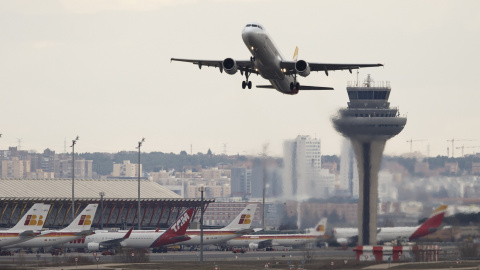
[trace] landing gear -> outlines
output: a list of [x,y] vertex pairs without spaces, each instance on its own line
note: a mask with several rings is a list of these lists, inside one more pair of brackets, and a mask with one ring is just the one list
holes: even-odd
[[246,80],[244,81],[242,81],[242,89],[245,89],[248,85],[248,89],[251,89],[252,85],[251,81],[248,80],[249,76],[250,76],[250,72],[246,71],[245,72]]
[[250,59],[251,62],[254,62],[255,61],[255,57],[253,56],[251,56]]
[[300,84],[297,82],[291,82],[290,85],[290,90],[292,90],[296,89],[298,91],[300,87]]
[[298,92],[300,88],[300,84],[296,81],[296,74],[294,74],[294,81],[290,83],[290,90],[292,90],[293,92],[294,89]]

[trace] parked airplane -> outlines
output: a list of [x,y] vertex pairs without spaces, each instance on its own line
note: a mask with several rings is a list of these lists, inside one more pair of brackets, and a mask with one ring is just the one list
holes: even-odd
[[[438,207],[426,221],[420,225],[416,226],[408,227],[389,227],[379,228],[377,231],[377,241],[382,242],[387,242],[401,239],[410,241],[427,235],[436,231],[441,224],[448,206],[446,205],[442,205]],[[334,228],[334,235],[338,243],[343,244],[347,244],[357,237],[358,237],[358,228]]]
[[90,228],[96,212],[98,204],[89,204],[75,219],[70,225],[63,229],[59,230],[50,230],[42,231],[41,234],[34,238],[18,244],[8,246],[7,248],[17,247],[34,248],[44,247],[57,246],[62,244],[82,237],[88,235],[93,234]]
[[244,235],[228,241],[227,240],[226,245],[238,247],[243,246],[247,246],[251,249],[260,249],[268,247],[277,246],[296,246],[314,242],[318,241],[321,236],[324,236],[326,227],[327,220],[326,218],[322,218],[315,228],[310,230],[310,232],[305,234],[260,234]]
[[86,248],[90,251],[97,251],[103,249],[115,248],[119,246],[135,248],[151,248],[158,247],[185,241],[190,239],[185,233],[193,215],[193,208],[188,208],[165,232],[145,231],[135,231],[129,230],[127,233],[121,232],[97,231],[92,235],[64,244],[64,248]]
[[13,228],[4,231],[0,231],[0,247],[2,247],[17,244],[29,240],[33,238],[39,234],[38,230],[41,230],[44,224],[44,221],[47,215],[51,205],[46,205],[42,203],[35,203]]
[[371,67],[384,66],[381,64],[345,64],[308,62],[304,60],[297,60],[298,54],[298,46],[295,51],[293,61],[285,60],[276,47],[264,27],[256,23],[249,23],[244,28],[242,32],[242,39],[252,55],[249,60],[235,60],[231,58],[226,58],[223,60],[209,60],[189,59],[171,58],[171,61],[189,62],[195,64],[200,68],[203,66],[218,67],[220,71],[232,75],[240,71],[241,75],[245,74],[246,80],[241,83],[244,90],[247,86],[251,90],[252,84],[248,77],[252,74],[259,74],[265,79],[270,80],[270,85],[257,85],[257,88],[272,88],[282,93],[292,95],[297,94],[299,90],[334,90],[330,87],[324,87],[300,85],[297,79],[297,75],[304,77],[308,76],[313,71],[324,71],[328,77],[330,70],[349,70],[351,74],[353,69],[357,69],[365,67]]

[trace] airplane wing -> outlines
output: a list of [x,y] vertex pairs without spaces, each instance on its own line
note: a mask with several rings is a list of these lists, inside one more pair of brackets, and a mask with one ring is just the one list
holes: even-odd
[[100,245],[105,246],[114,246],[118,245],[125,240],[129,238],[133,229],[133,227],[121,238],[119,238],[108,240],[103,241],[99,243]]
[[22,232],[17,235],[21,238],[25,238],[29,239],[34,237],[36,236],[34,232],[35,231],[30,230],[26,230]]
[[74,234],[76,235],[74,236],[84,237],[90,235],[94,234],[93,233],[93,231],[91,230],[83,230]]
[[[223,60],[207,60],[193,59],[189,59],[171,58],[171,61],[188,62],[197,65],[201,70],[202,66],[203,66],[219,68],[219,69],[222,74],[223,70],[223,66],[222,64]],[[243,76],[243,72],[247,71],[251,73],[258,74],[258,71],[255,70],[255,67],[253,63],[249,60],[235,60],[238,70],[240,70]]]
[[235,231],[235,234],[243,235],[252,233],[255,231],[251,229],[244,229],[242,230]]
[[[333,70],[349,70],[351,74],[352,69],[357,69],[367,67],[374,67],[383,66],[383,64],[347,64],[325,63],[314,63],[308,62],[311,71],[324,71],[328,77],[328,71]],[[282,61],[281,64],[281,68],[287,69],[286,70],[285,74],[290,75],[297,73],[295,67],[295,61]],[[302,89],[303,91],[303,87],[302,85]]]
[[260,241],[258,244],[258,249],[261,249],[272,246],[274,245],[273,240],[274,239],[267,239],[269,240]]
[[[328,87],[310,86],[305,85],[301,85],[300,91],[309,90],[334,90],[334,88]],[[257,88],[276,89],[271,85],[256,85]]]

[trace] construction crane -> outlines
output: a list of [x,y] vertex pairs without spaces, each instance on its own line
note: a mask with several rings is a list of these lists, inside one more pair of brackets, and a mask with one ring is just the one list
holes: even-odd
[[462,145],[461,147],[456,147],[456,149],[462,149],[462,157],[464,157],[464,148],[476,148],[480,147],[480,146],[466,146]]
[[413,140],[415,139],[411,139],[406,141],[408,143],[410,143],[410,153],[412,153],[412,146],[413,142],[415,142],[428,141],[425,139],[417,139]]
[[452,152],[452,157],[454,157],[454,148],[455,150],[454,143],[456,141],[476,141],[476,139],[458,139],[452,138],[451,140],[447,140],[447,142],[451,142],[452,144],[452,148],[451,146]]

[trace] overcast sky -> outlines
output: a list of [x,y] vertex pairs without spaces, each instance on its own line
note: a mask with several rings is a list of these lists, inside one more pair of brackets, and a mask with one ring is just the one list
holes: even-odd
[[[71,140],[80,135],[75,150],[79,152],[115,152],[134,149],[141,137],[147,138],[141,151],[157,151],[178,153],[182,150],[205,153],[209,148],[220,155],[226,149],[228,154],[256,154],[262,152],[262,145],[268,143],[269,154],[282,156],[282,142],[301,134],[319,138],[322,142],[322,154],[339,154],[342,137],[334,130],[330,118],[340,107],[345,107],[348,100],[345,88],[348,81],[355,81],[357,76],[346,71],[311,73],[309,77],[300,79],[300,84],[335,87],[335,91],[310,91],[291,96],[267,89],[242,90],[242,76],[221,74],[218,69],[204,67],[200,71],[196,65],[169,61],[171,57],[207,59],[248,59],[250,55],[241,38],[241,31],[248,22],[262,23],[285,58],[292,58],[295,46],[299,46],[299,59],[314,62],[349,63],[384,63],[386,67],[361,69],[359,77],[361,81],[370,73],[375,81],[389,81],[392,87],[390,102],[408,116],[407,124],[402,133],[388,142],[384,153],[391,155],[410,152],[409,139],[429,141],[413,142],[413,150],[426,154],[429,145],[431,156],[446,155],[449,139],[467,139],[479,141],[456,141],[454,147],[480,146],[480,115],[478,110],[480,98],[480,1],[316,1],[251,1],[139,0],[135,1],[87,0],[26,0],[20,1],[2,0],[0,4],[0,134],[0,149],[16,146],[21,138],[21,149],[40,152],[47,148],[63,153],[65,139],[70,152]],[[253,84],[267,84],[260,76],[251,76]],[[479,148],[465,148],[465,153],[471,153]],[[455,149],[455,157],[461,154],[461,149]]]

